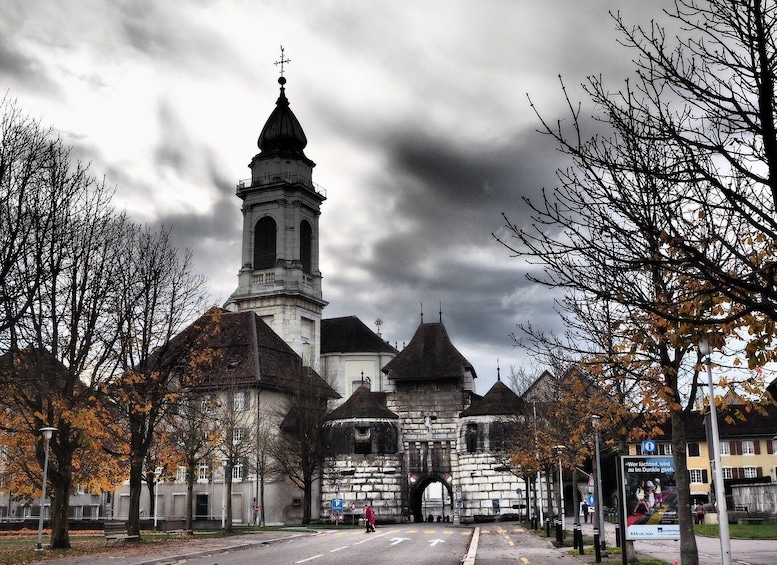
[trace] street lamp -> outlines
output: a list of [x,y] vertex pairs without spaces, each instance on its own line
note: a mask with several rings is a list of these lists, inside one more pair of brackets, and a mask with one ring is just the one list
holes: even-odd
[[715,492],[718,511],[718,519],[722,558],[723,565],[731,565],[732,561],[731,555],[729,526],[722,468],[721,463],[719,443],[720,444],[718,425],[716,413],[715,397],[711,364],[711,347],[708,339],[705,335],[699,342],[699,350],[702,356],[706,357],[705,363],[707,372],[709,412],[712,445],[710,447],[713,453],[715,484]]
[[162,466],[157,466],[154,471],[154,484],[153,493],[154,501],[153,499],[154,511],[154,530],[157,531],[157,519],[158,511],[157,513],[158,503],[158,498],[157,496],[158,492],[158,488],[159,478],[162,473]]
[[57,431],[57,428],[51,427],[44,427],[39,430],[44,435],[44,463],[42,487],[42,491],[40,505],[39,522],[38,529],[37,544],[36,551],[42,551],[42,536],[44,516],[45,501],[47,477],[47,473],[49,454],[49,445],[53,433]]
[[223,456],[221,459],[223,473],[222,486],[222,503],[221,526],[222,530],[226,530],[226,516],[225,512],[226,500],[226,477],[228,458]]
[[565,520],[564,499],[563,484],[562,461],[561,457],[562,453],[567,447],[563,445],[554,445],[554,452],[558,455],[559,475],[558,487],[559,495],[559,510],[562,532],[565,530]]
[[595,435],[595,449],[596,471],[596,503],[597,509],[596,516],[600,533],[600,543],[602,551],[606,548],[605,535],[605,528],[603,504],[602,479],[601,476],[601,461],[598,429],[601,419],[599,415],[594,414],[591,417]]

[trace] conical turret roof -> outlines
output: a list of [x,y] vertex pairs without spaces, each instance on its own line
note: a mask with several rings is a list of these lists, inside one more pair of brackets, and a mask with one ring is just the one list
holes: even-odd
[[475,416],[506,416],[517,415],[521,413],[524,407],[524,403],[519,396],[499,379],[484,396],[473,401],[470,407],[460,413],[460,417]]
[[476,375],[473,366],[466,359],[452,344],[445,328],[442,323],[422,323],[419,327],[408,345],[382,369],[389,379],[396,380],[421,381],[456,379],[462,379],[468,371],[474,379]]
[[362,385],[340,406],[334,410],[328,415],[327,420],[331,421],[357,418],[378,419],[398,419],[398,415],[386,407],[386,392],[371,392],[367,386]]

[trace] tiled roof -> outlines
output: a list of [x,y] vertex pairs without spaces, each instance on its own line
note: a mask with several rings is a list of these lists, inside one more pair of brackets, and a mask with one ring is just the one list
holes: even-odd
[[355,316],[350,316],[338,318],[326,319],[321,321],[321,354],[332,353],[374,352],[396,354],[397,350],[385,342],[359,319]]
[[460,417],[489,415],[500,416],[517,415],[522,413],[524,407],[524,403],[519,396],[499,379],[484,396],[478,399],[474,400],[468,408],[460,413]]
[[[744,404],[717,411],[719,437],[726,438],[766,436],[773,437],[777,432],[777,406],[765,405],[760,408],[766,412],[762,414],[759,409],[746,410]],[[706,440],[704,421],[705,417],[703,413],[694,411],[688,415],[686,423],[686,436],[688,440]]]
[[377,418],[398,419],[398,415],[386,407],[386,392],[371,392],[367,386],[360,386],[354,392],[343,404],[331,412],[326,420],[342,420],[352,418]]
[[200,386],[207,388],[218,388],[228,386],[251,386],[288,392],[298,387],[301,375],[305,374],[305,384],[312,390],[331,398],[340,397],[318,374],[302,365],[302,360],[255,312],[249,311],[234,313],[215,308],[210,310],[174,339],[186,339],[186,334],[192,332],[198,333],[197,349],[208,353],[209,359],[203,362]]
[[[751,406],[748,412],[747,404],[728,406],[725,410],[717,410],[719,437],[724,440],[740,437],[745,438],[766,436],[770,438],[777,434],[777,406],[766,404],[759,407]],[[706,441],[705,420],[706,409],[704,412],[698,411],[692,411],[686,417],[685,425],[686,441]],[[655,439],[666,439],[671,438],[671,422],[668,414],[665,419],[657,425],[650,425],[657,431]],[[762,415],[761,410],[766,411]],[[640,427],[639,421],[636,425]]]
[[398,380],[431,380],[460,379],[465,376],[465,370],[471,371],[472,377],[476,377],[474,368],[452,344],[445,328],[442,323],[426,323],[419,326],[409,344],[393,359],[382,369],[389,379]]

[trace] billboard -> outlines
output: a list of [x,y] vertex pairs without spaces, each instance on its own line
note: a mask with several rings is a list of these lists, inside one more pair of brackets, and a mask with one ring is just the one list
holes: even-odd
[[659,539],[680,539],[680,534],[677,514],[678,510],[678,500],[673,457],[669,456],[661,456],[641,455],[643,456],[621,456],[623,487],[621,495],[626,524],[625,539],[630,540]]

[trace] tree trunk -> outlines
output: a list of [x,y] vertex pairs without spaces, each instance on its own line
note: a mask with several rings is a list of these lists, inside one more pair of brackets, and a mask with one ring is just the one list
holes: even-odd
[[678,501],[677,508],[680,533],[680,552],[682,565],[699,565],[698,552],[694,530],[692,516],[690,511],[691,505],[689,478],[687,469],[685,425],[686,413],[682,410],[671,410],[671,417],[673,458],[675,467],[675,480],[678,491]]
[[225,532],[233,532],[232,507],[232,502],[231,498],[232,490],[232,466],[228,464],[228,465],[224,467],[224,487],[226,490],[226,515]]
[[264,477],[261,477],[259,486],[260,490],[260,526],[263,527],[265,526],[265,486]]
[[186,512],[185,516],[186,520],[186,530],[192,531],[193,527],[193,495],[194,497],[193,488],[195,476],[195,470],[193,462],[189,462],[187,473],[187,483],[186,506]]
[[303,501],[303,513],[302,524],[309,524],[311,520],[312,491],[312,479],[306,477],[304,478]]
[[[51,515],[51,549],[67,549],[71,547],[69,539],[68,519],[67,517],[69,505],[70,481],[70,473],[60,475],[66,482],[60,480],[53,486],[54,490],[53,505]],[[40,512],[44,512],[43,507]]]
[[547,513],[546,518],[550,518],[553,514],[553,492],[551,486],[551,472],[546,472],[545,475],[547,498]]
[[130,460],[130,476],[129,480],[130,484],[129,503],[127,526],[128,535],[140,535],[140,529],[139,525],[140,515],[140,502],[142,487],[143,458],[134,456]]
[[573,460],[572,483],[572,504],[574,520],[574,524],[580,524],[580,494],[578,486],[579,476],[578,466],[574,464],[574,458]]
[[146,481],[146,485],[149,493],[149,501],[150,499],[149,512],[148,517],[152,518],[155,514],[156,498],[156,478],[152,472],[147,472],[145,476]]

